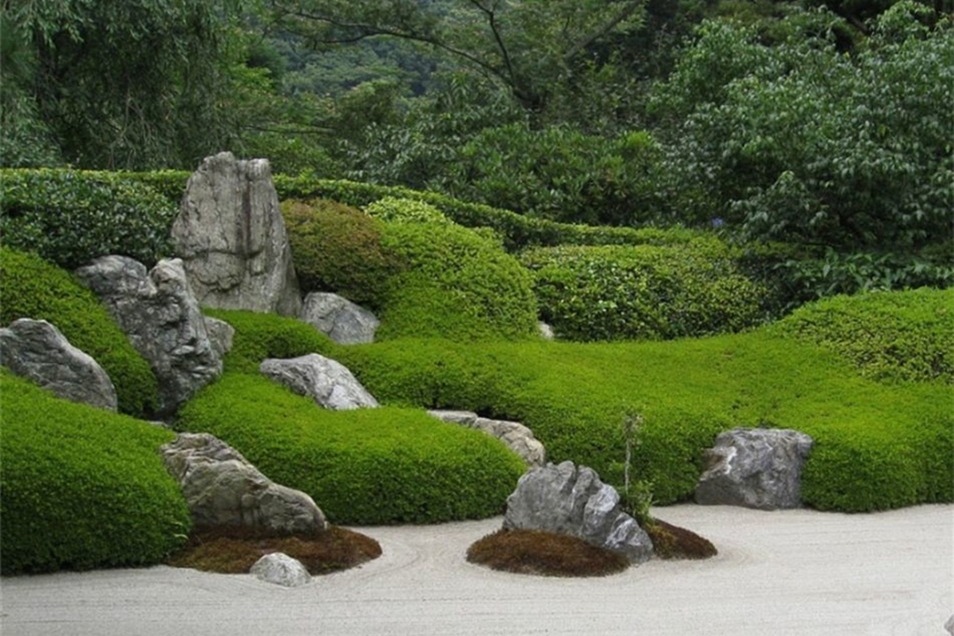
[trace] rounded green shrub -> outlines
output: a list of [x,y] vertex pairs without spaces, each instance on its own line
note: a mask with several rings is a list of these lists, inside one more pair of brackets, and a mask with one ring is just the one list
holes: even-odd
[[779,334],[819,345],[850,360],[864,375],[878,380],[911,381],[941,381],[954,384],[954,288],[943,290],[924,288],[910,291],[878,291],[849,296],[838,296],[804,306],[771,327]]
[[373,217],[387,222],[450,224],[454,222],[436,207],[428,203],[419,200],[387,196],[368,205],[364,208],[365,212]]
[[391,279],[387,300],[380,314],[382,324],[376,335],[379,339],[407,336],[424,337],[428,336],[468,340],[500,337],[508,339],[525,338],[535,333],[537,313],[530,274],[494,240],[467,228],[452,224],[414,223],[391,223],[385,225],[381,245],[401,260],[405,269]]
[[191,525],[190,514],[177,484],[164,468],[158,447],[174,438],[171,432],[122,415],[55,398],[43,389],[0,370],[0,402],[3,414],[0,446],[2,461],[0,511],[3,521],[3,539],[0,543],[0,561],[4,575],[30,572],[157,564],[185,540]]
[[326,291],[336,293],[354,302],[375,309],[382,305],[389,279],[399,268],[399,264],[392,254],[382,246],[382,228],[378,221],[358,209],[328,200],[317,199],[307,202],[292,200],[283,202],[281,208],[288,232],[295,268],[303,291]]
[[182,408],[178,426],[193,431],[206,431],[231,444],[272,480],[308,493],[334,524],[433,523],[498,515],[525,468],[522,460],[489,435],[440,421],[419,410],[391,407],[345,411],[329,411],[259,375],[229,372]]
[[761,320],[764,291],[761,286],[740,273],[727,248],[716,239],[700,240],[681,245],[665,246],[569,246],[531,249],[523,254],[522,261],[535,274],[535,290],[541,306],[541,316],[552,326],[559,337],[581,341],[625,339],[666,339],[737,331],[753,326]]
[[133,347],[124,334],[91,292],[78,283],[69,273],[35,256],[0,247],[0,322],[4,327],[19,318],[44,319],[56,326],[72,344],[92,357],[103,367],[116,388],[119,411],[134,416],[147,416],[154,412],[158,402],[157,381],[148,364]]
[[170,228],[178,212],[177,206],[145,184],[124,178],[118,173],[93,172],[53,169],[3,170],[0,176],[0,229],[7,247],[34,252],[64,268],[72,270],[100,256],[115,254],[129,256],[151,267],[163,257],[172,253]]

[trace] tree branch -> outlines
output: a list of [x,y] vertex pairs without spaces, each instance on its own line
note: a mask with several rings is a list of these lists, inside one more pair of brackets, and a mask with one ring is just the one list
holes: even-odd
[[593,31],[579,40],[563,53],[563,58],[564,62],[568,62],[594,42],[605,36],[623,21],[635,14],[644,5],[644,0],[630,0],[616,16],[608,20]]

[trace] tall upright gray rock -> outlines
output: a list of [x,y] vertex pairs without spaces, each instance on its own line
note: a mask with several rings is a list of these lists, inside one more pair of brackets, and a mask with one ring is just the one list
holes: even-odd
[[517,488],[508,498],[503,527],[509,529],[524,529],[539,530],[575,536],[591,544],[623,554],[633,563],[641,563],[650,559],[653,553],[653,545],[649,536],[632,517],[621,510],[619,493],[613,488],[603,483],[593,469],[583,466],[577,467],[569,460],[558,465],[550,464],[529,471],[520,478]]
[[55,326],[44,320],[23,319],[15,320],[8,328],[0,329],[0,363],[18,375],[29,379],[62,398],[91,405],[113,411],[117,411],[117,395],[113,384],[104,370],[92,357],[73,346]]
[[812,438],[804,433],[788,429],[749,429],[737,428],[720,434],[716,439],[715,446],[706,453],[708,467],[697,483],[695,497],[698,504],[732,505],[767,510],[801,507],[801,472],[813,444]]
[[77,277],[98,296],[135,348],[149,363],[158,380],[159,388],[159,416],[172,415],[181,404],[222,373],[222,361],[209,340],[205,321],[187,280],[181,259],[163,259],[149,273],[143,264],[124,256],[105,256],[75,271]]
[[300,290],[293,265],[291,251],[268,161],[264,159],[238,160],[230,153],[224,152],[205,159],[188,181],[179,215],[173,225],[172,234],[177,256],[183,259],[190,283],[201,305],[218,308],[272,312],[297,317],[301,306]]

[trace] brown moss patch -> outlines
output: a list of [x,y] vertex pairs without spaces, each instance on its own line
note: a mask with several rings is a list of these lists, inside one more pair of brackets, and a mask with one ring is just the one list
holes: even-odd
[[625,556],[589,544],[575,537],[534,530],[512,530],[502,529],[479,540],[470,546],[467,552],[467,561],[492,568],[492,569],[514,573],[569,577],[603,576],[620,572],[629,567],[629,561]]
[[668,523],[658,519],[654,519],[650,522],[645,524],[644,529],[653,541],[655,555],[663,559],[705,559],[717,555],[717,549],[710,541],[691,531]]
[[168,565],[226,574],[247,573],[258,559],[269,553],[281,552],[300,561],[313,576],[351,568],[381,556],[381,547],[377,541],[365,535],[335,526],[323,532],[307,535],[270,536],[259,533],[229,529],[204,530],[193,534],[185,546],[171,556],[167,561]]

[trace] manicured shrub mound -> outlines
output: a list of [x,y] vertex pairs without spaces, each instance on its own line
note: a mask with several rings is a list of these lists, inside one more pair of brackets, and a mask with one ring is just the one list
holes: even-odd
[[382,240],[384,247],[403,262],[405,270],[391,279],[387,302],[380,315],[382,323],[376,335],[380,340],[402,336],[440,337],[462,340],[489,338],[517,339],[531,336],[536,328],[537,310],[530,274],[494,240],[467,228],[452,224],[418,223],[391,223],[386,225]]
[[497,515],[525,467],[519,458],[490,436],[442,422],[421,411],[389,407],[348,411],[327,411],[261,376],[227,372],[219,382],[206,388],[180,411],[179,426],[187,430],[209,432],[233,446],[272,480],[309,493],[334,524],[431,523]]
[[816,344],[842,356],[857,366],[864,375],[878,380],[939,381],[954,383],[954,288],[943,290],[923,288],[918,290],[898,292],[872,292],[849,296],[840,296],[804,306],[772,327],[778,333]]
[[294,200],[284,202],[281,207],[288,232],[296,271],[303,290],[334,292],[355,302],[376,309],[383,304],[389,278],[399,270],[399,262],[395,255],[382,248],[381,223],[362,211],[333,201],[317,199],[306,202]]
[[364,209],[371,216],[386,222],[426,223],[449,224],[454,223],[437,208],[428,203],[413,199],[392,197],[388,196],[367,205]]
[[0,370],[0,402],[3,414],[0,441],[2,463],[0,511],[3,521],[3,539],[0,543],[0,560],[4,574],[153,564],[160,562],[186,538],[192,521],[178,486],[162,465],[158,447],[174,438],[170,432],[122,415],[58,399],[28,382]]
[[740,273],[727,247],[716,239],[701,240],[678,246],[599,246],[540,248],[525,252],[521,261],[535,273],[535,290],[541,306],[541,317],[552,326],[559,337],[580,341],[627,339],[665,339],[737,331],[756,325],[762,317],[763,288]]
[[467,552],[467,561],[486,566],[492,569],[514,573],[549,576],[578,577],[604,576],[621,572],[631,565],[625,556],[590,544],[576,537],[548,532],[531,530],[511,530],[503,529],[484,537],[470,546]]
[[125,178],[119,173],[78,171],[55,169],[18,169],[0,171],[0,231],[7,247],[36,252],[46,259],[68,269],[72,270],[100,256],[115,254],[129,256],[151,267],[161,258],[171,254],[170,229],[179,207],[145,184]]
[[135,416],[148,415],[154,411],[158,400],[157,382],[148,364],[138,353],[92,293],[77,282],[69,273],[35,256],[0,247],[0,324],[6,326],[18,318],[44,319],[56,326],[73,345],[93,357],[109,375],[117,391],[119,411]]
[[719,432],[738,426],[793,428],[811,435],[817,441],[804,472],[803,496],[807,504],[825,510],[862,511],[891,508],[919,503],[954,501],[954,419],[952,388],[941,384],[885,384],[863,378],[832,353],[760,330],[742,334],[664,342],[589,343],[493,342],[467,344],[419,340],[403,340],[339,349],[338,359],[360,376],[362,382],[380,401],[436,407],[466,409],[525,423],[546,446],[549,461],[569,460],[593,467],[607,483],[622,488],[626,441],[622,426],[628,414],[639,413],[644,420],[636,435],[631,468],[632,479],[651,481],[655,502],[665,504],[691,498],[703,465],[703,454]]

